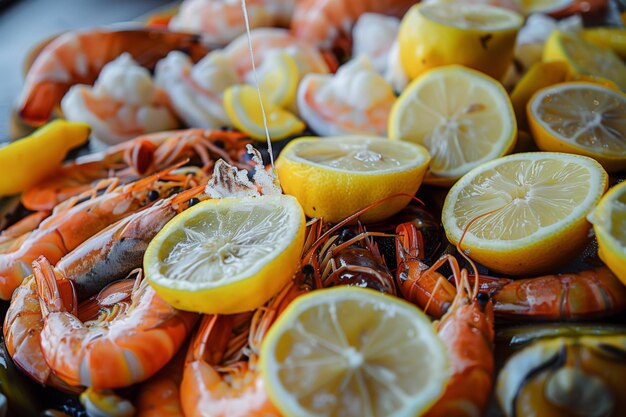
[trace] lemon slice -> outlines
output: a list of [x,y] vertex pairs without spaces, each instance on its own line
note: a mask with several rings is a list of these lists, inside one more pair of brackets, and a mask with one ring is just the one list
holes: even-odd
[[526,110],[527,103],[533,95],[540,89],[565,81],[568,76],[568,67],[566,63],[558,61],[553,62],[538,62],[532,65],[526,73],[515,86],[510,96],[519,128],[527,127]]
[[258,72],[260,90],[263,97],[267,97],[270,102],[280,107],[287,108],[294,105],[299,79],[299,73],[296,61],[288,52],[276,50],[267,54]]
[[[428,152],[422,146],[370,136],[338,136],[321,139],[312,137],[300,138],[289,143],[281,153],[276,162],[277,173],[285,193],[295,196],[303,207],[307,217],[320,217],[329,222],[335,223],[381,199],[398,193],[415,194],[420,186],[430,159]],[[365,222],[378,221],[390,216],[401,210],[409,201],[408,196],[392,199],[364,213],[360,218]]]
[[[258,140],[266,140],[266,134],[263,122],[263,116],[257,90],[253,87],[248,85],[238,85],[227,88],[224,93],[224,105],[226,113],[233,124],[237,129],[247,134],[252,138]],[[263,101],[269,133],[272,140],[279,140],[301,132],[305,129],[305,124],[293,114],[288,111],[281,108],[274,104],[268,99],[264,97]]]
[[301,208],[294,197],[280,195],[240,199],[220,199],[204,201],[183,212],[170,221],[150,243],[144,257],[144,267],[147,278],[154,289],[163,299],[176,308],[210,314],[230,314],[252,310],[259,307],[280,290],[292,277],[297,268],[304,239],[305,219]]
[[486,5],[466,4],[459,2],[414,5],[405,15],[400,26],[398,37],[401,64],[410,78],[414,78],[430,68],[453,64],[461,64],[481,71],[497,79],[502,79],[512,61],[516,36],[523,22],[521,15],[506,9]]
[[507,156],[479,166],[467,174],[452,187],[445,201],[442,213],[442,221],[449,240],[456,245],[469,222],[489,212],[494,212],[478,219],[470,226],[461,246],[469,251],[469,256],[497,272],[515,275],[523,275],[544,273],[577,255],[587,243],[590,226],[585,217],[598,201],[607,188],[608,176],[600,164],[588,157],[563,153],[524,153]]
[[517,133],[515,117],[509,97],[503,87],[495,80],[479,72],[460,66],[455,65],[430,70],[412,82],[404,91],[392,107],[389,124],[389,134],[391,138],[417,143],[427,148],[432,157],[429,172],[435,176],[457,179],[477,165],[503,155],[511,151],[514,147]]
[[339,287],[313,292],[298,298],[285,310],[270,329],[261,347],[260,366],[271,400],[285,416],[307,417],[311,416],[346,417],[376,416],[413,417],[422,414],[441,395],[449,377],[450,369],[447,351],[439,339],[426,315],[418,309],[402,300],[370,290],[351,287]]
[[592,157],[602,164],[609,173],[626,169],[626,95],[594,83],[576,82],[560,84],[540,90],[534,95],[528,104],[528,119],[535,142],[541,150],[575,153]]
[[544,48],[543,57],[543,61],[565,61],[568,65],[571,73],[577,75],[589,75],[597,77],[601,77],[615,82],[622,90],[626,90],[626,66],[616,54],[610,49],[604,48],[584,40],[579,36],[558,31],[554,31],[547,40]]
[[603,196],[595,210],[588,217],[589,221],[593,223],[593,226],[599,247],[599,256],[617,277],[626,285],[626,181],[611,188],[607,194]]

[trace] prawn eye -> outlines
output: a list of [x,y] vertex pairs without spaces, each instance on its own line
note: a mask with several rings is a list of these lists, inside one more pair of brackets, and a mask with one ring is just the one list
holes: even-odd
[[154,201],[158,199],[159,197],[159,193],[158,191],[153,189],[154,190],[150,190],[148,194],[148,198],[150,201]]
[[191,207],[199,203],[201,201],[198,198],[194,197],[190,199],[189,200],[188,202],[190,208]]
[[339,244],[344,243],[349,240],[355,237],[356,236],[354,232],[348,228],[346,228],[342,230],[339,237]]
[[484,309],[488,302],[490,298],[490,297],[487,293],[481,292],[480,291],[477,295],[476,299],[482,309]]
[[307,264],[302,267],[302,271],[303,275],[308,276],[306,277],[313,275],[315,271],[313,266],[311,264]]

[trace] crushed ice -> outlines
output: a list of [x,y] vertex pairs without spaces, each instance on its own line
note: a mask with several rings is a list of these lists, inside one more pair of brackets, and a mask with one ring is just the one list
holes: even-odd
[[263,195],[278,195],[283,194],[278,182],[275,172],[266,170],[259,152],[249,144],[246,147],[251,157],[255,170],[251,181],[249,178],[247,170],[238,168],[231,165],[220,159],[216,162],[213,175],[207,184],[205,192],[210,198],[234,198],[255,197]]

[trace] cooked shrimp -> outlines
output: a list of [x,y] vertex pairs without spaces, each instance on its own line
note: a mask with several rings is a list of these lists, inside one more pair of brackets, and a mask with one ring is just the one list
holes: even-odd
[[[40,335],[43,324],[43,320],[37,295],[36,282],[32,274],[24,280],[14,293],[10,306],[5,317],[3,329],[7,351],[15,364],[27,375],[40,384],[56,388],[63,391],[76,393],[81,391],[70,386],[54,375],[41,354],[40,343],[41,339]],[[60,288],[61,292],[65,288]]]
[[180,397],[180,387],[182,379],[184,361],[187,350],[184,346],[175,357],[162,369],[157,374],[141,385],[136,404],[137,410],[137,417],[183,417],[182,407]]
[[361,56],[340,67],[335,76],[327,75],[310,74],[304,77],[298,88],[297,103],[301,116],[316,133],[323,136],[354,134],[371,134],[381,136],[386,136],[389,113],[396,98],[393,89],[380,74],[375,71],[369,59],[365,56]]
[[189,126],[210,129],[232,125],[223,107],[223,92],[229,87],[240,82],[232,70],[229,62],[221,51],[213,51],[195,65],[185,54],[175,51],[157,64],[155,75],[155,83],[166,92],[176,113]]
[[[132,292],[130,304],[127,308],[112,308],[100,314],[98,318],[82,322],[67,306],[68,296],[60,293],[58,280],[63,281],[43,256],[32,264],[34,271],[44,324],[41,334],[41,350],[47,363],[56,375],[67,383],[74,386],[82,385],[97,389],[125,387],[145,380],[162,368],[175,354],[190,331],[197,318],[195,314],[177,311],[161,299],[142,277],[141,271],[137,277]],[[77,293],[71,291],[75,300]]]
[[105,65],[93,88],[86,85],[76,85],[71,88],[60,103],[66,119],[89,123],[93,131],[93,135],[102,141],[111,144],[116,144],[143,134],[177,128],[178,123],[168,107],[165,96],[156,89],[148,70],[138,65],[129,54],[124,54],[113,61]]
[[101,230],[152,202],[148,196],[166,197],[170,192],[184,184],[187,180],[186,175],[174,176],[167,179],[174,181],[159,181],[159,179],[167,176],[173,168],[126,186],[115,187],[101,195],[82,201],[74,199],[61,207],[57,207],[52,215],[39,224],[37,228],[14,239],[13,245],[0,251],[0,299],[10,300],[12,293],[25,277],[31,274],[31,263],[41,255],[46,256],[53,264]]
[[353,40],[352,53],[353,58],[361,55],[365,55],[369,57],[373,66],[379,73],[383,74],[387,70],[389,54],[392,47],[397,37],[400,25],[400,20],[396,17],[373,13],[366,13],[359,17],[354,27],[352,33]]
[[74,31],[63,34],[47,45],[36,58],[28,72],[18,106],[18,113],[23,120],[32,125],[40,125],[46,122],[69,88],[75,84],[91,84],[95,81],[103,66],[125,52],[129,53],[143,66],[151,68],[172,50],[179,50],[189,54],[193,61],[197,61],[210,50],[201,41],[199,36],[190,34],[143,28],[134,30],[94,29],[86,31]]
[[348,0],[302,0],[297,4],[291,24],[291,28],[296,37],[321,48],[338,51],[342,56],[347,56],[351,50],[351,33],[352,27],[359,17],[365,13],[378,13],[401,18],[409,8],[415,4],[417,0],[393,0],[389,1],[377,0],[364,0],[360,1]]
[[[245,21],[240,0],[185,0],[181,4],[177,15],[170,21],[169,28],[178,31],[200,33],[207,41],[220,45],[224,45],[246,31]],[[269,27],[289,24],[297,0],[247,0],[246,4],[250,28]]]
[[361,55],[366,55],[372,62],[374,68],[391,84],[395,91],[401,92],[408,83],[408,77],[401,64],[397,39],[400,23],[400,19],[390,16],[374,13],[365,13],[358,20],[354,26],[352,33],[353,40],[352,55],[353,59]]
[[[128,273],[142,265],[143,254],[148,243],[165,224],[175,215],[191,204],[191,199],[196,198],[204,188],[204,184],[158,202],[119,221],[86,241],[59,261],[54,271],[61,289],[76,294],[81,300],[99,292],[102,298],[112,290],[103,293],[102,288],[113,281],[125,277]],[[9,353],[23,370],[37,381],[67,390],[67,386],[52,376],[44,358],[40,346],[40,335],[43,325],[41,310],[37,301],[36,287],[32,275],[16,290],[8,310],[3,329]],[[79,319],[91,318],[94,310],[81,305]],[[121,286],[116,286],[118,296],[112,298],[118,301],[124,301],[119,296]],[[72,291],[68,291],[70,279],[73,280]]]
[[245,145],[251,142],[243,134],[235,132],[226,132],[215,130],[190,129],[176,131],[162,132],[138,137],[130,141],[112,147],[100,152],[80,157],[63,165],[52,177],[26,191],[21,198],[24,206],[32,210],[50,210],[60,202],[93,188],[94,184],[113,176],[122,183],[127,183],[143,176],[166,168],[176,162],[189,158],[192,163],[197,163],[204,172],[210,172],[215,161],[219,158],[236,165],[242,162],[240,158],[245,152]]

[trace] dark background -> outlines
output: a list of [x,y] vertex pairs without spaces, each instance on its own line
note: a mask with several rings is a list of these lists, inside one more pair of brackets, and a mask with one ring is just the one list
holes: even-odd
[[11,109],[20,91],[23,82],[22,65],[29,49],[43,39],[67,30],[106,25],[119,22],[136,20],[151,11],[166,6],[178,3],[171,0],[0,0],[0,142],[6,140],[9,135]]

